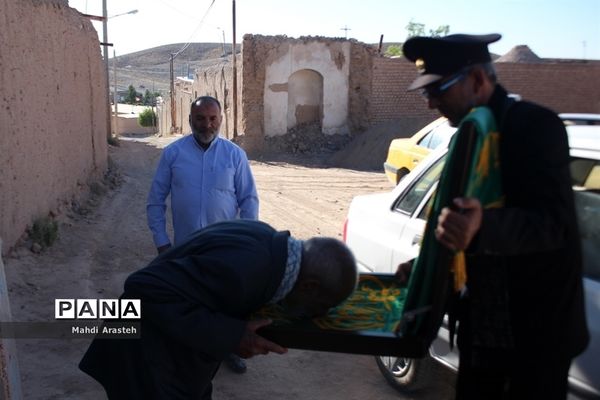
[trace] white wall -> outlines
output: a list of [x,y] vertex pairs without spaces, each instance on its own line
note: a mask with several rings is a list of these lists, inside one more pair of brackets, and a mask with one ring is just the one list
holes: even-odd
[[264,94],[264,130],[265,136],[273,136],[286,134],[288,125],[288,78],[296,71],[305,69],[314,70],[323,76],[323,114],[322,129],[325,134],[345,134],[349,133],[347,124],[348,108],[350,42],[326,43],[316,40],[309,42],[289,43],[287,51],[280,52],[281,56],[266,66],[266,70]]

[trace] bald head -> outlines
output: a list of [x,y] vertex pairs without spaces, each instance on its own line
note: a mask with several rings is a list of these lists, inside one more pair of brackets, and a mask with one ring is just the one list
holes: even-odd
[[194,108],[198,107],[202,105],[210,104],[215,105],[221,112],[221,105],[219,101],[215,98],[211,96],[200,96],[193,101],[190,108],[190,114],[194,109]]
[[300,271],[295,286],[283,301],[292,313],[305,316],[313,316],[324,315],[328,309],[336,306],[349,297],[356,287],[358,279],[358,273],[354,256],[344,243],[334,238],[316,237],[308,240],[303,243]]

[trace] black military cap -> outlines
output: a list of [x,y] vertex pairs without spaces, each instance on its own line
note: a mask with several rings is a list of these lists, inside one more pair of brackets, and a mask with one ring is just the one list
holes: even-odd
[[414,62],[421,75],[409,86],[408,90],[414,90],[428,85],[441,79],[446,76],[456,73],[468,66],[491,61],[487,45],[500,39],[500,34],[477,35],[454,34],[443,37],[413,37],[404,42],[403,49],[404,56]]

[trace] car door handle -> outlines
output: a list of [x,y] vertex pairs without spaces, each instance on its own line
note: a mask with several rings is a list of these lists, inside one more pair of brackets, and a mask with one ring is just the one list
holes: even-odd
[[423,236],[422,234],[418,234],[413,237],[412,244],[413,246],[416,245],[420,244],[422,240]]

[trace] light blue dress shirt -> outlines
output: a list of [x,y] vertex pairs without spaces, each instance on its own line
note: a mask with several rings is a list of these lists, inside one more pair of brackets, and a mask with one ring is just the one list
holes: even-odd
[[199,146],[191,133],[172,143],[163,150],[147,200],[147,218],[149,227],[152,231],[154,243],[158,247],[171,243],[166,230],[166,199],[170,193],[175,245],[184,241],[187,236],[199,229],[216,222],[238,218],[247,219],[258,219],[259,202],[256,187],[246,154],[241,148],[229,140],[217,136],[206,150]]

